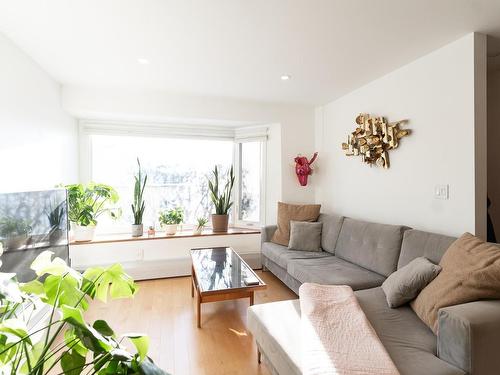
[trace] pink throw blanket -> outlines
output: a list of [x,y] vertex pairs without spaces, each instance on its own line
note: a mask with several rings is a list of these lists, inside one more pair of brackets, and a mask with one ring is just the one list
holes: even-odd
[[303,351],[302,371],[304,375],[323,375],[330,374],[349,375],[354,374],[399,375],[398,371],[361,308],[350,286],[329,286],[306,283],[300,287],[299,292],[301,312],[301,327]]

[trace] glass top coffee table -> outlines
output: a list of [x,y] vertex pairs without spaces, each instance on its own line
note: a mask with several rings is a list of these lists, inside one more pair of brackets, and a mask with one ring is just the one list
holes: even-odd
[[257,290],[265,289],[267,286],[235,251],[229,247],[216,247],[212,248],[201,248],[191,249],[192,267],[192,282],[191,293],[194,298],[194,291],[197,290],[197,325],[201,329],[201,305],[202,303],[244,298],[250,298],[250,305],[254,304],[254,292]]

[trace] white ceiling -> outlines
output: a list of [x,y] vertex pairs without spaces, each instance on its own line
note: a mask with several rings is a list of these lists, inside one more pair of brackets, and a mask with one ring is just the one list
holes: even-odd
[[[472,31],[478,31],[500,37],[500,0],[169,0],[0,0],[0,29],[56,79],[63,84],[105,87],[153,89],[196,94],[264,100],[323,104],[358,87]],[[280,80],[281,74],[290,74],[293,78],[286,82]],[[140,65],[137,58],[147,58],[151,64]]]

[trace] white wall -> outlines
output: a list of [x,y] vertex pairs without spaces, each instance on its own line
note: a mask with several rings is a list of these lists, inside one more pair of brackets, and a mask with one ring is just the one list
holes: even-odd
[[77,181],[77,132],[76,121],[62,110],[60,99],[60,86],[35,63],[0,33],[0,170],[2,175],[0,186],[1,192],[32,190],[50,188],[59,183]]
[[[475,167],[475,144],[484,142],[485,132],[475,131],[475,126],[486,126],[485,122],[480,122],[476,118],[474,98],[480,96],[475,85],[475,74],[486,74],[475,67],[474,50],[480,45],[485,47],[485,39],[470,34],[387,75],[335,101],[316,109],[316,145],[322,157],[316,183],[316,201],[322,204],[324,211],[377,222],[408,225],[415,228],[459,236],[463,231],[476,232],[476,196],[486,192],[476,192],[475,185],[481,186],[487,180],[485,175],[475,176],[476,171],[482,170]],[[346,157],[341,148],[341,143],[346,141],[348,133],[355,129],[354,118],[361,112],[387,117],[390,122],[408,118],[408,127],[413,133],[401,141],[399,148],[390,152],[391,167],[387,170],[368,166],[362,163],[359,156]],[[434,187],[439,184],[450,184],[450,200],[438,200],[434,198]],[[484,138],[475,140],[478,135]],[[476,178],[482,179],[476,184]]]
[[308,203],[314,201],[314,176],[310,179],[311,183],[307,188],[299,186],[294,171],[293,158],[298,154],[311,155],[314,150],[314,110],[311,106],[269,103],[224,98],[202,97],[154,91],[118,90],[65,86],[63,90],[63,105],[66,110],[77,118],[131,121],[147,121],[177,123],[191,123],[219,125],[238,125],[273,124],[269,135],[268,156],[266,207],[266,223],[274,223],[276,219],[276,201],[280,199],[287,202]]

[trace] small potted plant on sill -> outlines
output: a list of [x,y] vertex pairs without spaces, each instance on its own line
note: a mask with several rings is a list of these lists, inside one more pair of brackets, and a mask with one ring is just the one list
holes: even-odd
[[227,232],[228,226],[228,213],[233,203],[231,200],[232,189],[233,189],[235,179],[232,165],[228,173],[226,182],[223,188],[219,192],[219,171],[217,165],[212,172],[213,178],[208,180],[210,196],[215,208],[215,214],[212,214],[212,220],[213,232]]
[[143,199],[143,195],[147,180],[148,175],[142,173],[141,165],[139,160],[137,157],[138,171],[134,178],[135,180],[133,202],[131,206],[134,218],[134,222],[132,225],[132,237],[138,237],[143,236],[144,229],[143,228],[143,216],[145,208],[145,203]]
[[201,217],[197,219],[197,224],[194,229],[193,232],[194,235],[201,235],[203,231],[208,222],[208,219],[204,217]]
[[184,213],[181,207],[176,208],[172,209],[162,212],[159,216],[159,221],[162,227],[165,231],[165,235],[175,235],[177,231],[178,225],[182,223],[184,218]]
[[98,217],[105,213],[109,214],[112,219],[116,219],[121,216],[121,210],[110,206],[116,204],[119,199],[117,192],[111,186],[91,182],[86,186],[78,184],[67,185],[69,210],[68,215],[74,234],[74,240],[80,242],[91,241],[94,237],[95,229]]

